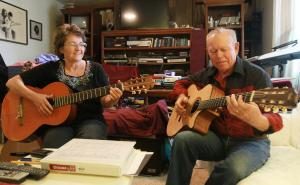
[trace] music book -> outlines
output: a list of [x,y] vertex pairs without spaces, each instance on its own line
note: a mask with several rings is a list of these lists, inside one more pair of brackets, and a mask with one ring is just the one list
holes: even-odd
[[153,153],[154,152],[146,152],[134,149],[135,142],[131,141],[122,141],[104,140],[82,139],[73,139],[67,143],[44,158],[40,161],[42,168],[48,169],[51,171],[65,173],[73,173],[110,176],[135,175],[139,173],[148,161]]

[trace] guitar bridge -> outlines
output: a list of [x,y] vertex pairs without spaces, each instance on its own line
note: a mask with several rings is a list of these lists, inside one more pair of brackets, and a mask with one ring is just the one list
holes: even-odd
[[16,118],[18,121],[20,126],[23,126],[24,122],[23,124],[23,114],[24,116],[23,111],[23,98],[20,98],[20,102],[18,106],[18,109]]

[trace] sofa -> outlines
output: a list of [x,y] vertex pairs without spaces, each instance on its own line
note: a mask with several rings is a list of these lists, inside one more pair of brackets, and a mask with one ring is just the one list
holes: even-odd
[[[281,113],[283,121],[284,127],[279,131],[268,136],[270,137],[271,143],[271,150],[270,152],[271,156],[264,166],[258,170],[254,172],[246,178],[240,181],[237,185],[300,185],[300,104],[299,102],[297,108],[295,108],[289,113]],[[208,175],[212,170],[215,162],[197,161],[196,167],[204,169],[208,172]],[[191,178],[197,178],[196,176]]]

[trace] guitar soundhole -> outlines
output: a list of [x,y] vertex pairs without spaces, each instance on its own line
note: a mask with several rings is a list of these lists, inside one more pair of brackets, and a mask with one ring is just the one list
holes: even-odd
[[195,113],[193,112],[197,111],[198,108],[200,104],[199,100],[196,100],[194,104],[193,105],[192,110],[191,108],[191,113]]
[[47,98],[48,102],[53,106],[54,105],[54,101],[53,98]]

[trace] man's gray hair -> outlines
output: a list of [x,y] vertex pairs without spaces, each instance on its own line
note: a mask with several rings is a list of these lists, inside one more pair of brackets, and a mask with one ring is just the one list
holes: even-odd
[[216,34],[223,33],[228,33],[228,34],[232,39],[235,44],[237,42],[237,38],[236,33],[233,29],[229,29],[221,27],[219,27],[215,28],[216,29],[210,31],[207,35],[206,39],[208,40],[211,37],[215,36]]

